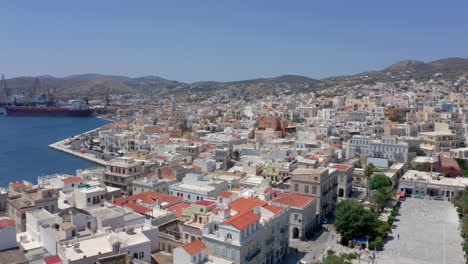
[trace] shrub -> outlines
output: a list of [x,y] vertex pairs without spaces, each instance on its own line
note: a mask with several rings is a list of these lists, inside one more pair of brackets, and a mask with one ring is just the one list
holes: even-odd
[[393,209],[391,212],[391,216],[397,216],[398,215],[398,211],[397,211]]
[[356,253],[350,252],[352,253],[344,253],[340,254],[341,257],[348,260],[357,259],[357,257],[358,257]]
[[395,216],[391,215],[390,215],[387,220],[387,221],[390,225],[394,222],[395,218]]
[[388,232],[391,230],[391,227],[389,223],[388,222],[380,221],[377,227],[376,228],[375,233],[375,237],[386,237]]
[[377,237],[377,238],[369,243],[369,249],[382,250],[383,248],[383,241],[382,237]]
[[393,208],[395,210],[398,212],[400,208],[398,205],[399,204],[395,204]]
[[329,255],[330,256],[335,254],[334,250],[330,249],[327,250],[327,255]]

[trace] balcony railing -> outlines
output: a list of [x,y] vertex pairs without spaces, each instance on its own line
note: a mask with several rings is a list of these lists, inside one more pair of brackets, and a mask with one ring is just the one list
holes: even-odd
[[261,250],[261,248],[257,248],[255,252],[254,253],[250,255],[245,257],[246,262],[247,261],[250,261],[256,257],[256,256],[260,254]]

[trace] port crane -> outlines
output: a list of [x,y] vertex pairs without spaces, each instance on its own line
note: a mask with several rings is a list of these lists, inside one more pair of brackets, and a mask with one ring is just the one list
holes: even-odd
[[0,86],[3,90],[5,94],[5,104],[7,104],[9,103],[10,95],[11,97],[11,92],[7,85],[4,75],[3,74],[0,82]]

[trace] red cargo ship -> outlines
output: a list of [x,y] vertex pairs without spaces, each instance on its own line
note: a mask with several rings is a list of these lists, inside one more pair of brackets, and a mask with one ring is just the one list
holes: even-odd
[[93,114],[93,109],[87,108],[89,109],[74,109],[65,107],[33,106],[5,106],[6,114],[8,116],[65,116],[74,117],[85,116],[89,116]]

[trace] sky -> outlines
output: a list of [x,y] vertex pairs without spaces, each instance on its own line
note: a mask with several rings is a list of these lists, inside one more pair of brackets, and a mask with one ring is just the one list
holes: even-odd
[[168,79],[189,82],[206,80],[229,81],[293,74],[319,78],[382,69],[400,60],[421,60],[426,62],[449,57],[468,57],[468,1],[398,0],[387,1],[347,0],[340,1],[260,0],[213,0],[167,1],[145,0],[134,1],[106,0],[92,1],[0,0],[0,73],[7,77],[49,75],[61,77],[73,74],[92,73],[123,75],[132,77],[155,75]]

